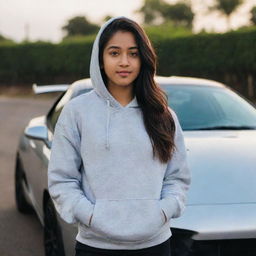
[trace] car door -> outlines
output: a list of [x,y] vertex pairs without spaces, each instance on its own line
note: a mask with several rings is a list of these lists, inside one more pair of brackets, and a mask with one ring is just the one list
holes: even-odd
[[[20,151],[20,156],[22,160],[22,164],[26,175],[26,179],[28,194],[31,201],[39,217],[41,222],[43,223],[43,194],[47,189],[47,168],[50,154],[51,136],[49,136],[47,141],[36,139],[29,138],[23,135],[24,144],[23,142],[24,147]],[[28,125],[28,127],[41,126],[47,127],[47,116],[41,116],[32,119]],[[64,94],[62,94],[57,100],[53,106],[57,105],[60,100],[62,99]],[[52,112],[53,107],[52,108],[48,113]]]

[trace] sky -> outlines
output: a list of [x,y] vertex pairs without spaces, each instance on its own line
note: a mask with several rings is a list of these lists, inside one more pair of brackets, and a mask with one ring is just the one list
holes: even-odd
[[[15,41],[20,42],[27,37],[32,41],[41,40],[55,42],[59,42],[65,34],[60,28],[65,25],[70,18],[77,16],[86,16],[92,22],[102,25],[102,20],[106,15],[117,16],[123,15],[135,20],[141,24],[142,20],[140,15],[135,13],[135,10],[139,9],[145,0],[0,0],[0,34]],[[214,0],[191,0],[193,11],[197,14],[194,20],[194,31],[197,32],[204,28],[208,31],[224,32],[227,28],[226,21],[224,17],[216,13],[208,14],[204,6],[213,4]],[[239,26],[246,25],[249,19],[247,12],[252,6],[256,6],[256,0],[244,0],[245,4],[235,12],[231,18],[231,27],[235,29]],[[177,2],[177,0],[164,0],[171,4]]]

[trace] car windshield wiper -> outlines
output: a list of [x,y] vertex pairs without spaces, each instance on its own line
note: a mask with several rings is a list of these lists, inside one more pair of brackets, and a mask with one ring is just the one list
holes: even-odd
[[212,126],[210,127],[206,127],[191,129],[192,130],[255,130],[256,128],[255,126]]

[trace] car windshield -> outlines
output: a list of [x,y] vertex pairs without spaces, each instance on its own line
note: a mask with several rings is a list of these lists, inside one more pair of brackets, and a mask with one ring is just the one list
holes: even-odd
[[237,130],[256,129],[256,109],[250,104],[231,90],[224,88],[205,86],[174,85],[170,86],[161,86],[166,92],[168,96],[168,104],[176,112],[183,130]]

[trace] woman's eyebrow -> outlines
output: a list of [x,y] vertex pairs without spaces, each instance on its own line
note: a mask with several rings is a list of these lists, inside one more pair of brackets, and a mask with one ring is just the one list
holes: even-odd
[[[121,47],[117,46],[110,46],[106,49],[108,50],[109,49],[121,49]],[[136,46],[132,46],[132,47],[127,48],[129,49],[138,49],[138,47]]]

